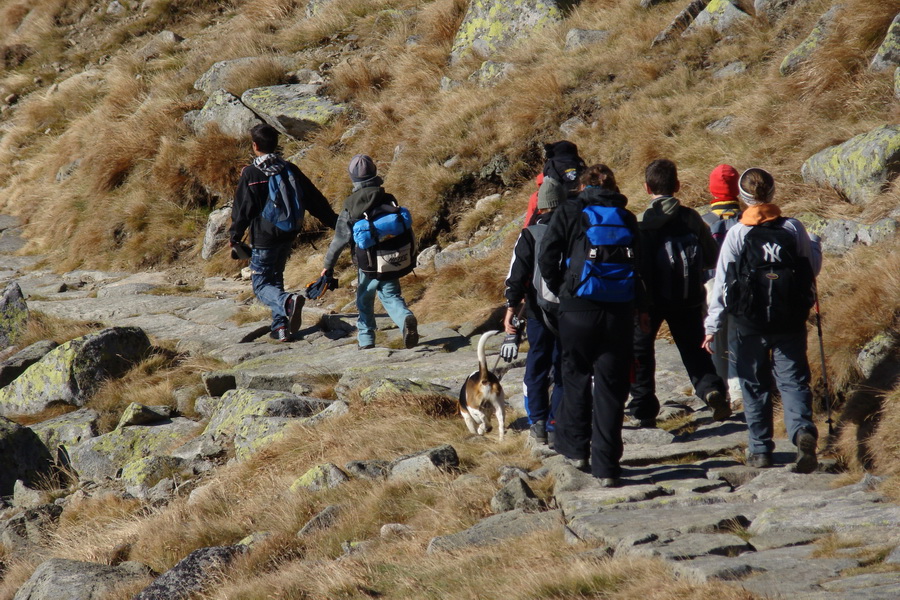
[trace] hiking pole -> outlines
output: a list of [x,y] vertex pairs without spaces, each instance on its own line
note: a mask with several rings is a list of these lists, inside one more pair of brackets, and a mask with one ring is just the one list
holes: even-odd
[[816,323],[819,341],[822,375],[825,392],[825,400],[827,412],[827,418],[826,422],[828,426],[828,433],[829,437],[834,436],[831,402],[826,367],[824,351],[823,332],[821,322],[821,318],[819,302],[817,293],[816,292],[814,307],[815,307]]

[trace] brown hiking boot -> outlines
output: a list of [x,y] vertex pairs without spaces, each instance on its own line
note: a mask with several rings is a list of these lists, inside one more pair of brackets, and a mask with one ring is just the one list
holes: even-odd
[[724,393],[718,390],[712,390],[706,394],[704,401],[713,410],[713,417],[714,421],[723,421],[731,417],[732,411],[728,401]]
[[802,430],[797,434],[795,442],[798,450],[794,471],[798,473],[806,474],[814,472],[818,468],[818,463],[816,455],[817,441],[816,437],[810,432],[806,430]]

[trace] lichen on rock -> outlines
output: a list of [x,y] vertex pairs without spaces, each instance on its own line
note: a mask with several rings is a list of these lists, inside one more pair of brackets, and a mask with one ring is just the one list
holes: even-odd
[[780,75],[787,76],[794,72],[812,56],[831,32],[832,25],[843,8],[842,4],[837,4],[822,15],[810,33],[796,48],[786,55],[780,66]]
[[870,68],[874,71],[886,71],[894,68],[900,66],[900,13],[893,20],[883,41],[875,55],[871,63]]

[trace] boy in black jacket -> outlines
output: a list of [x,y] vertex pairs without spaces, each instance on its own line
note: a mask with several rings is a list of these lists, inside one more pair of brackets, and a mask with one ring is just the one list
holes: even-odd
[[297,231],[286,232],[279,229],[261,215],[269,197],[269,178],[288,169],[293,176],[302,209],[308,211],[327,227],[334,229],[337,216],[324,196],[296,165],[286,161],[276,152],[278,144],[278,132],[269,125],[262,124],[251,128],[250,135],[256,159],[243,169],[235,194],[232,210],[232,225],[230,231],[230,243],[233,248],[241,244],[247,230],[252,248],[250,262],[253,291],[257,298],[272,310],[271,338],[286,342],[290,341],[299,328],[304,298],[299,294],[291,294],[284,291],[283,274]]
[[726,420],[732,413],[726,397],[724,381],[717,375],[709,354],[701,348],[704,338],[705,270],[715,267],[719,249],[703,219],[696,211],[682,205],[674,195],[680,188],[676,165],[670,160],[661,159],[652,162],[645,171],[645,188],[654,198],[639,220],[644,264],[642,271],[651,293],[650,330],[645,332],[636,327],[634,334],[635,380],[631,386],[631,410],[643,427],[653,427],[661,405],[655,393],[655,339],[662,323],[666,321],[697,395],[711,407],[715,421]]

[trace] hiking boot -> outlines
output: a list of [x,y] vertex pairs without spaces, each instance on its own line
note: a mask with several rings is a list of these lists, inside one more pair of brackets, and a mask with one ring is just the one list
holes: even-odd
[[771,453],[754,453],[749,455],[746,461],[746,466],[757,468],[768,468],[773,466]]
[[620,486],[620,480],[617,478],[600,478],[598,482],[599,486],[603,488],[615,488]]
[[547,430],[547,444],[549,449],[554,449],[556,440],[556,434],[555,430]]
[[714,421],[723,421],[731,417],[732,411],[728,401],[726,398],[724,393],[718,390],[712,390],[706,394],[704,401],[713,410],[713,417]]
[[302,309],[305,303],[305,298],[299,294],[293,294],[286,300],[286,312],[289,324],[288,327],[288,333],[293,336],[300,328],[302,321]]
[[402,337],[405,348],[410,349],[416,346],[419,340],[419,335],[417,329],[417,321],[415,315],[409,314],[404,321]]
[[794,472],[799,473],[806,474],[814,472],[817,468],[818,464],[816,453],[817,441],[815,436],[810,432],[806,430],[802,430],[797,434],[795,443],[798,449]]
[[575,459],[567,457],[564,457],[564,463],[575,468],[576,469],[583,472],[589,472],[589,464],[587,459]]
[[286,327],[280,327],[269,333],[270,337],[280,342],[287,342],[291,341],[291,336],[290,336]]
[[375,347],[374,344],[368,344],[366,345],[358,346],[358,349],[361,350],[367,350],[372,349]]
[[546,424],[544,420],[539,420],[534,423],[530,428],[530,434],[538,443],[543,444],[547,444],[548,440],[548,435],[546,429]]

